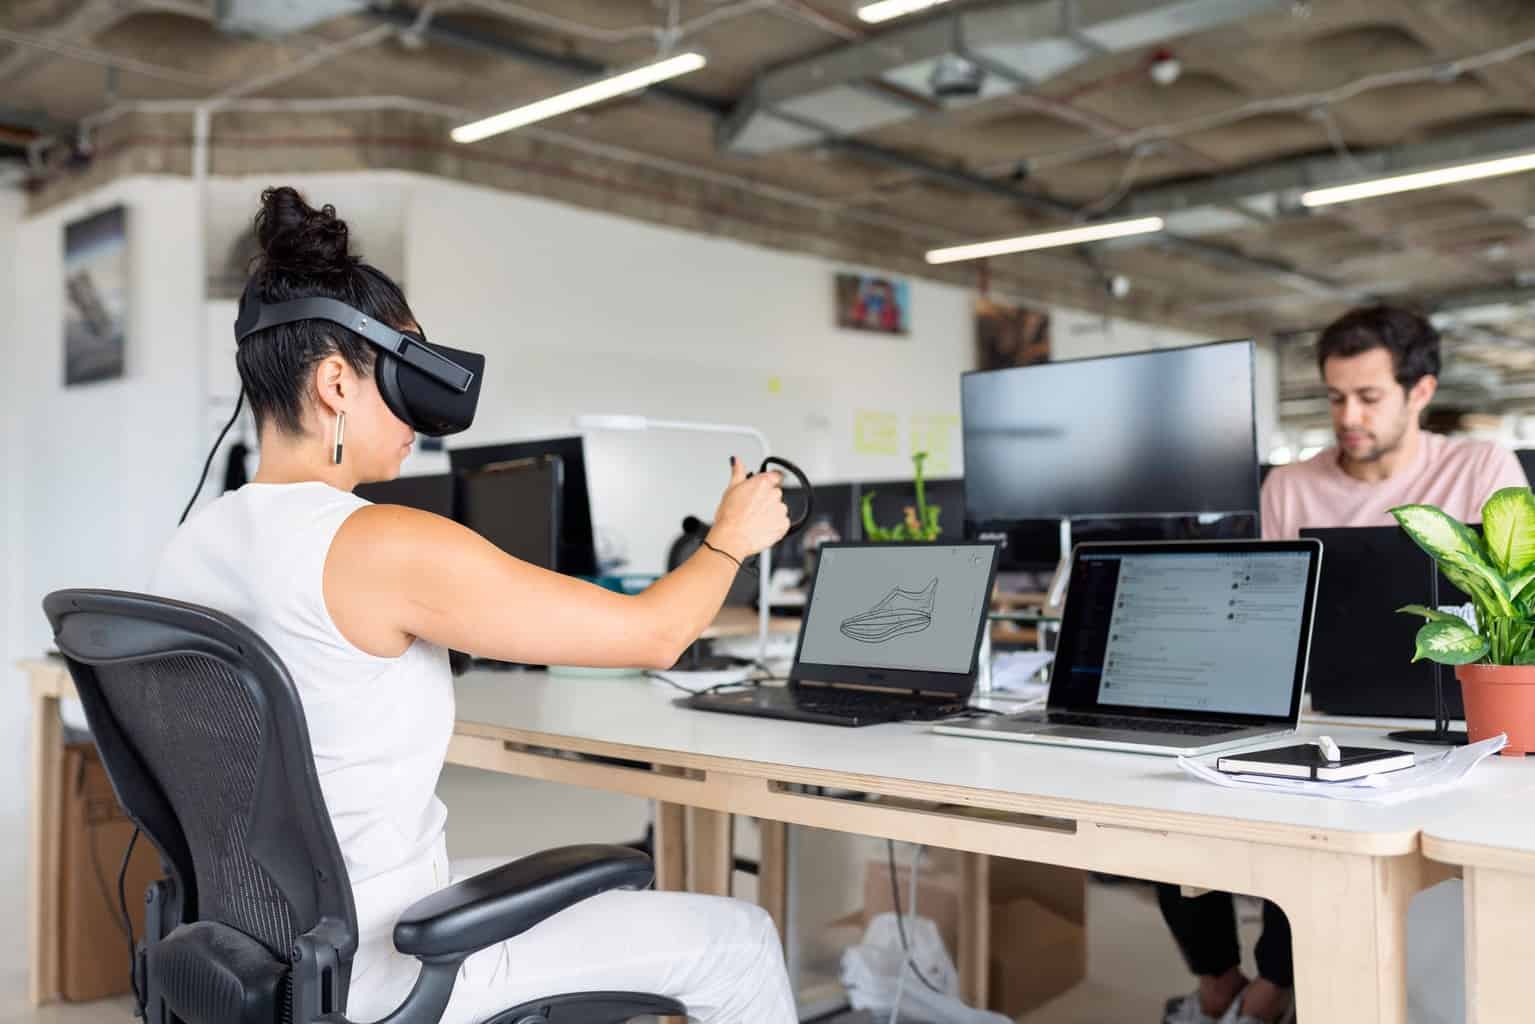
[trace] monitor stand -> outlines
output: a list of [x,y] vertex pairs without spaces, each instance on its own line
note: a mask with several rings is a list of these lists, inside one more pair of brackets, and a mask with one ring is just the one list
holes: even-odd
[[1071,520],[1063,517],[1059,524],[1060,537],[1059,542],[1060,558],[1046,594],[1044,614],[1049,617],[1059,617],[1063,611],[1072,562],[1072,539]]
[[[1434,690],[1435,724],[1432,730],[1421,729],[1401,730],[1388,733],[1388,738],[1395,741],[1421,744],[1458,746],[1469,744],[1467,732],[1450,730],[1447,704],[1445,699],[1443,674],[1446,666],[1434,663]],[[1433,559],[1429,558],[1431,607],[1437,610],[1440,606],[1439,581],[1439,570]]]

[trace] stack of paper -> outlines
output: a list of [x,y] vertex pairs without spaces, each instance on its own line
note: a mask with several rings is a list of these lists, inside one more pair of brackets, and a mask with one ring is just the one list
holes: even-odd
[[1198,779],[1229,788],[1250,788],[1380,804],[1392,804],[1431,794],[1454,786],[1481,761],[1501,750],[1507,743],[1507,735],[1501,734],[1495,737],[1418,760],[1414,767],[1393,772],[1382,773],[1344,782],[1329,782],[1278,778],[1245,774],[1233,775],[1220,772],[1214,767],[1214,759],[1205,760],[1179,757],[1178,762],[1184,771]]
[[1054,657],[1053,652],[1035,651],[1009,651],[996,654],[993,659],[991,669],[990,696],[1015,700],[1043,700],[1048,691],[1048,682],[1043,678],[1042,671],[1050,665]]

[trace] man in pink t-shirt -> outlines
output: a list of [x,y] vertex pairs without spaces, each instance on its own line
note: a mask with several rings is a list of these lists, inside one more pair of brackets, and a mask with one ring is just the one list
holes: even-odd
[[1328,393],[1337,443],[1307,461],[1273,469],[1261,493],[1262,531],[1264,538],[1295,538],[1303,528],[1395,525],[1388,510],[1406,503],[1429,503],[1466,522],[1479,522],[1482,504],[1498,488],[1528,485],[1515,455],[1493,442],[1451,439],[1423,431],[1420,416],[1435,394],[1440,366],[1439,335],[1427,321],[1407,311],[1383,306],[1353,311],[1326,328],[1319,339],[1318,357]]
[[[1419,418],[1435,394],[1441,359],[1438,333],[1426,320],[1405,310],[1382,306],[1351,311],[1321,332],[1317,360],[1328,392],[1337,444],[1304,462],[1273,469],[1261,492],[1262,534],[1265,539],[1295,538],[1303,528],[1394,525],[1389,509],[1407,503],[1431,503],[1463,521],[1478,522],[1484,500],[1501,487],[1528,485],[1514,454],[1493,443],[1450,439],[1422,431]],[[1288,922],[1276,906],[1265,901],[1263,934],[1254,953],[1259,975],[1250,982],[1241,971],[1234,907],[1230,894],[1212,892],[1186,899],[1177,886],[1158,886],[1159,906],[1190,968],[1199,978],[1199,989],[1167,1003],[1164,1024],[1259,1024],[1292,1018],[1293,969]]]

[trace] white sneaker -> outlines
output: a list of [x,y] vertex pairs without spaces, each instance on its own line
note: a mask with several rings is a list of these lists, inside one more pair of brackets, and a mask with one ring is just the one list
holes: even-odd
[[[1218,1024],[1269,1024],[1259,1018],[1240,1013],[1241,1001],[1240,995],[1220,1020]],[[1293,1001],[1291,1005],[1273,1024],[1295,1024],[1296,1019]]]
[[[1220,1021],[1203,1012],[1199,993],[1197,990],[1186,995],[1169,999],[1164,1008],[1163,1024],[1222,1024],[1224,1017]],[[1240,993],[1233,1003],[1233,1007],[1240,1005]]]

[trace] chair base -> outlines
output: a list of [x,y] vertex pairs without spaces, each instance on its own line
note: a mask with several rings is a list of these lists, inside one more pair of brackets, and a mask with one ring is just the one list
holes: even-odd
[[529,1002],[502,1012],[488,1020],[484,1024],[624,1024],[638,1016],[687,1016],[686,1008],[676,1001],[661,996],[623,992],[593,992],[563,995]]

